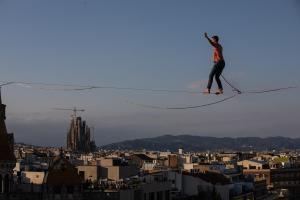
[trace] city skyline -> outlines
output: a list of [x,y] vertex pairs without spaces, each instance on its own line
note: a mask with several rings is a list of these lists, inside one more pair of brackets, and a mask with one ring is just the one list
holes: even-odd
[[[298,48],[300,31],[299,16],[300,4],[296,1],[253,1],[246,3],[235,1],[224,2],[218,1],[185,2],[175,1],[129,1],[125,2],[75,1],[29,1],[23,2],[2,0],[0,4],[0,23],[2,28],[0,34],[0,60],[1,70],[0,81],[21,81],[89,85],[106,85],[110,86],[202,91],[212,65],[212,50],[202,34],[207,31],[210,35],[218,34],[224,49],[226,64],[224,75],[237,86],[245,90],[283,87],[300,85],[298,59],[300,55]],[[23,142],[38,145],[52,145],[64,146],[71,113],[53,111],[53,107],[72,107],[77,106],[86,110],[82,116],[90,126],[94,126],[96,145],[102,145],[127,139],[142,138],[170,134],[174,135],[185,134],[222,137],[253,136],[277,136],[298,137],[300,110],[298,89],[263,95],[245,95],[217,105],[199,109],[180,111],[166,111],[146,109],[126,103],[127,100],[159,106],[173,106],[196,105],[217,100],[221,97],[196,95],[107,90],[67,91],[51,91],[15,86],[2,87],[2,102],[7,105],[7,124],[8,132],[14,132],[16,142]],[[231,88],[225,87],[225,97],[232,95]]]

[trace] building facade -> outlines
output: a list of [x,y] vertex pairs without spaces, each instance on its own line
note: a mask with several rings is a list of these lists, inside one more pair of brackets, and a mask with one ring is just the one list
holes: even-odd
[[0,92],[0,195],[6,194],[11,192],[12,185],[13,179],[13,170],[16,164],[16,159],[13,153],[14,149],[13,148],[13,134],[8,134],[7,131],[5,121],[6,117],[5,113],[6,105],[2,104],[1,94],[1,90]]

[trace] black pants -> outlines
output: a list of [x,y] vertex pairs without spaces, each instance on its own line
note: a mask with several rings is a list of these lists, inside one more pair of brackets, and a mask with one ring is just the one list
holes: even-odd
[[211,89],[213,81],[214,76],[215,78],[215,79],[218,85],[218,88],[222,90],[223,89],[222,84],[220,78],[220,77],[225,66],[225,61],[223,60],[216,62],[215,63],[210,73],[207,87],[209,89]]

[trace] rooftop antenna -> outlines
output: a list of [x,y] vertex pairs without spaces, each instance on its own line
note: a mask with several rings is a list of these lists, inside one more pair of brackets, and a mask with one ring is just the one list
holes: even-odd
[[73,108],[53,108],[53,110],[57,110],[68,111],[73,111],[73,115],[72,113],[71,117],[76,118],[77,114],[77,112],[83,112],[86,110],[82,109],[78,109],[75,107]]

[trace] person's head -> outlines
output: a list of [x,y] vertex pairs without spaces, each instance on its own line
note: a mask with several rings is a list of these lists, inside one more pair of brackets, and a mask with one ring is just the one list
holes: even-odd
[[219,37],[215,35],[216,36],[212,36],[213,42],[218,43],[219,41]]

